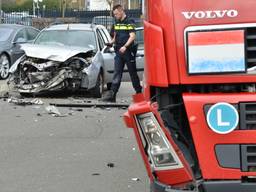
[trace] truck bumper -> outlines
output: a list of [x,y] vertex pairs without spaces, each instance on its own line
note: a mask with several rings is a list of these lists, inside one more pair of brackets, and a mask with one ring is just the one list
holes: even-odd
[[243,183],[240,181],[207,181],[202,183],[202,187],[203,189],[202,191],[194,190],[184,190],[172,189],[172,187],[167,185],[162,184],[156,181],[152,183],[151,184],[151,192],[231,192],[229,191],[236,192],[255,192],[256,190],[256,183]]

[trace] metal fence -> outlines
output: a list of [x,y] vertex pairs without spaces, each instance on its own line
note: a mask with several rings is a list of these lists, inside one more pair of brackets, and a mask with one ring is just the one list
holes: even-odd
[[[36,28],[41,28],[45,26],[38,26],[36,23],[40,20],[44,22],[53,23],[72,22],[87,23],[91,23],[100,24],[105,26],[108,28],[113,22],[114,21],[112,16],[110,14],[112,13],[108,10],[99,10],[91,11],[75,10],[67,9],[64,13],[64,18],[63,16],[63,12],[62,12],[58,10],[45,10],[37,11],[35,16],[34,14],[33,16],[33,11],[31,10],[27,11],[11,12],[12,11],[5,12],[1,12],[1,22],[4,23],[14,24],[31,25],[38,27]],[[128,15],[135,20],[137,26],[141,26],[142,24],[141,17],[142,13],[140,9],[135,9],[133,10],[126,10],[127,15]],[[46,27],[49,24],[45,24]]]

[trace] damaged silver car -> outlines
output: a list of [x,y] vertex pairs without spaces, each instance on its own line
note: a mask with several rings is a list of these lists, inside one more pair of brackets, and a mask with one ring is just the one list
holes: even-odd
[[[15,86],[21,94],[38,94],[48,92],[67,90],[69,91],[86,90],[91,92],[94,97],[101,97],[104,84],[103,80],[104,72],[104,63],[102,53],[102,47],[99,43],[97,35],[97,30],[107,30],[102,26],[98,26],[86,24],[64,24],[62,25],[55,25],[45,29],[39,34],[33,44],[26,44],[22,45],[22,49],[25,51],[25,55],[18,59],[11,68],[10,71],[12,73],[10,81],[14,83]],[[111,37],[106,37],[108,41]]]

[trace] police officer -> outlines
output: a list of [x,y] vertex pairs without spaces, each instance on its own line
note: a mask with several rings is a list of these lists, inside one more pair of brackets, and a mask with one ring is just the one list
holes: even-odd
[[116,101],[116,93],[118,92],[121,82],[124,66],[126,64],[130,75],[133,87],[137,93],[141,93],[142,89],[136,68],[136,55],[137,49],[134,43],[135,37],[136,37],[135,32],[135,26],[133,20],[127,17],[122,6],[118,4],[113,7],[113,14],[116,20],[115,24],[113,29],[114,33],[113,39],[111,41],[108,46],[116,45],[114,47],[116,55],[114,61],[114,73],[112,82],[111,89],[103,98],[103,101],[114,102]]

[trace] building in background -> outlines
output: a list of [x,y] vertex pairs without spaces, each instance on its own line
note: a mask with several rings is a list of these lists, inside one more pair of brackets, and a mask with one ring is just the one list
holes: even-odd
[[[50,0],[53,1],[58,2],[59,6],[57,7],[62,7],[79,10],[109,10],[110,8],[109,4],[108,4],[107,0]],[[119,4],[123,5],[125,9],[141,9],[142,7],[142,1],[144,0],[111,0],[112,2],[112,6],[118,4]],[[8,3],[16,2],[16,5],[21,5],[28,1],[33,1],[31,0],[1,0],[2,2],[7,4]],[[48,0],[41,0],[44,1],[40,4],[43,4],[47,1],[49,4]]]
[[125,9],[137,9],[141,8],[141,0],[114,0],[114,4],[119,4],[123,5]]
[[[110,7],[106,0],[87,0],[87,9],[92,10],[103,10],[110,9]],[[142,5],[141,6],[141,1],[143,0],[113,0],[113,4],[111,5],[121,4],[126,9],[140,9]]]
[[[62,7],[62,4],[64,4],[64,7],[72,9],[83,10],[85,10],[86,6],[86,4],[87,0],[51,0],[53,1],[57,1],[57,4],[61,5],[58,7]],[[8,2],[10,3],[11,1],[15,3],[15,1],[17,6],[18,4],[18,6],[23,4],[28,1],[31,1],[32,3],[32,0],[1,0],[4,2]],[[47,0],[42,0],[42,2],[40,1],[41,5],[42,4],[47,4],[46,1]],[[49,2],[49,0],[48,0],[48,4]]]
[[90,0],[88,6],[90,7],[87,9],[92,10],[103,10],[110,9],[108,4],[106,0]]
[[82,0],[66,0],[67,2],[67,8],[75,9],[80,10],[85,10],[86,8],[86,2],[88,1]]

